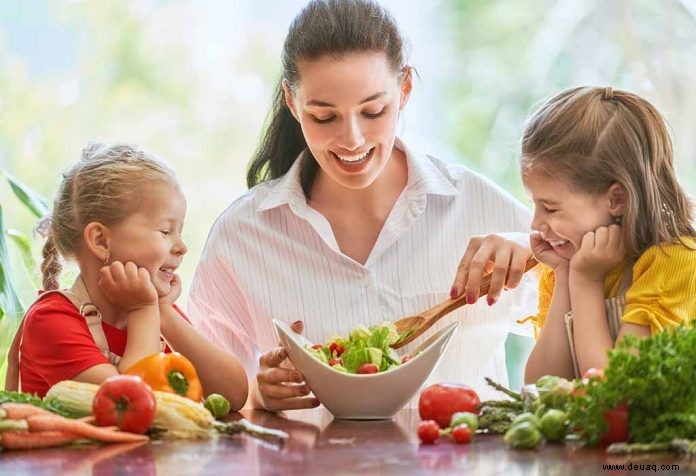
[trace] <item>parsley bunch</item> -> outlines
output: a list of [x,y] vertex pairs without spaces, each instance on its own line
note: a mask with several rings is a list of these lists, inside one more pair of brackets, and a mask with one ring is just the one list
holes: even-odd
[[696,439],[696,325],[694,320],[689,324],[669,329],[643,339],[628,335],[610,352],[604,380],[592,379],[586,386],[586,394],[575,398],[570,409],[571,428],[577,428],[588,443],[595,445],[607,428],[603,413],[623,403],[628,404],[630,441],[642,443],[669,442],[676,438]]

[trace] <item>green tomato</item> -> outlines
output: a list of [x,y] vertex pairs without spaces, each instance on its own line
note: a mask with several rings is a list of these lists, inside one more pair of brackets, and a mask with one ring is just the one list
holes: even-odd
[[560,410],[554,409],[549,409],[542,417],[540,421],[541,426],[541,430],[545,438],[550,442],[560,442],[565,437],[568,424],[568,419],[566,413]]
[[540,420],[543,416],[549,409],[545,405],[540,403],[537,407],[534,412],[535,417]]
[[561,379],[561,377],[550,375],[546,375],[539,378],[536,383],[536,387],[539,389],[552,389]]
[[536,428],[540,428],[540,422],[538,418],[532,413],[528,412],[525,412],[520,414],[513,420],[512,425],[513,426],[524,422],[528,422],[535,426]]
[[217,419],[224,418],[229,414],[230,410],[230,404],[224,396],[214,393],[207,396],[204,403],[205,408]]
[[571,399],[574,388],[574,384],[563,378],[559,378],[557,382],[553,386],[542,391],[540,391],[540,399],[543,404],[550,408],[560,409],[564,409]]
[[539,443],[541,439],[541,434],[537,427],[532,423],[528,421],[523,421],[510,427],[504,436],[504,440],[512,449],[530,449],[536,447]]
[[479,426],[478,416],[470,412],[457,412],[452,415],[449,427],[454,428],[459,425],[466,424],[470,428],[472,433],[476,432]]

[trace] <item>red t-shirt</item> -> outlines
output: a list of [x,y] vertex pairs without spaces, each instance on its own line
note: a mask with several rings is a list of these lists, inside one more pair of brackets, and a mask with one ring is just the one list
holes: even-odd
[[[20,351],[20,387],[21,391],[44,397],[49,388],[57,382],[69,379],[93,366],[109,362],[96,345],[85,320],[76,307],[63,294],[53,293],[33,303],[25,316]],[[127,331],[102,322],[102,326],[110,351],[119,356],[123,356],[127,339]],[[174,307],[188,322],[188,319],[178,307]],[[167,345],[164,352],[172,352]]]

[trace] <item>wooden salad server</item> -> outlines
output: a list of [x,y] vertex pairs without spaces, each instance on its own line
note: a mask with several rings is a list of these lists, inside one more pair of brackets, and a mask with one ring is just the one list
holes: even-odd
[[[466,292],[454,299],[449,299],[430,308],[416,315],[402,318],[394,322],[399,335],[399,339],[395,343],[391,344],[391,348],[400,348],[416,339],[425,332],[443,317],[458,308],[466,304]],[[487,294],[489,290],[492,275],[488,273],[482,280],[478,298]],[[524,271],[525,273],[537,265],[536,259],[532,257],[526,262]]]

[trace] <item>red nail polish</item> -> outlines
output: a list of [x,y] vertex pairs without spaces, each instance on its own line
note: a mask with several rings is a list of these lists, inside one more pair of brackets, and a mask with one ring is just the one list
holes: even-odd
[[456,286],[452,286],[450,293],[450,298],[454,299],[455,298],[458,296],[459,292],[457,287]]
[[312,402],[313,406],[315,406],[315,407],[320,405],[320,403],[318,399],[314,398]]
[[471,293],[471,292],[467,294],[467,303],[470,304],[474,304],[476,301],[474,293]]
[[490,307],[491,306],[496,303],[496,299],[490,296],[487,296],[487,303]]

